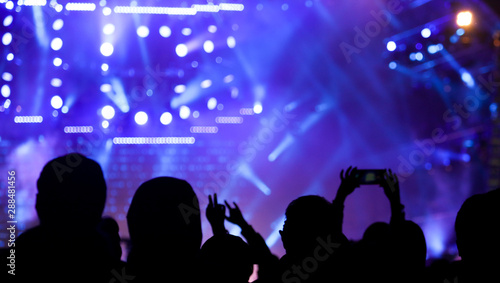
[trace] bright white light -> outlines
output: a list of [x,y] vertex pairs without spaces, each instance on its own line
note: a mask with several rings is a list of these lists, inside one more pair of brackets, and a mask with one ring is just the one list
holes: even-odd
[[61,109],[61,112],[65,114],[68,113],[69,109],[67,106],[63,106]]
[[423,54],[421,52],[417,52],[415,55],[415,59],[418,61],[422,61],[423,59]]
[[201,85],[200,83],[201,88],[207,88],[211,86],[212,85],[212,81],[208,79],[203,81],[202,80]]
[[58,37],[54,38],[51,42],[51,48],[56,51],[60,50],[62,48],[63,42],[61,38],[56,38]]
[[100,48],[100,53],[101,51],[102,55],[107,57],[112,55],[114,48],[112,44],[108,42],[106,42],[102,44]]
[[12,24],[13,20],[13,19],[12,15],[8,15],[7,18],[6,16],[3,22],[3,25],[6,27]]
[[165,38],[166,38],[170,37],[171,33],[171,29],[167,26],[161,26],[159,30],[160,35]]
[[10,99],[6,99],[6,101],[4,103],[3,107],[7,109],[8,108],[9,108],[11,104],[11,100]]
[[208,40],[206,40],[203,45],[203,47],[204,51],[208,53],[212,53],[214,49],[214,43],[212,41]]
[[422,28],[421,34],[423,38],[429,38],[431,35],[431,30],[428,28],[424,28],[423,30]]
[[179,111],[179,115],[181,119],[187,119],[190,115],[190,108],[186,106],[181,106]]
[[11,1],[7,1],[5,5],[5,6],[8,10],[12,10],[14,7],[14,3]]
[[177,55],[180,57],[185,57],[188,53],[188,49],[186,45],[184,44],[181,44],[177,45],[175,50]]
[[211,33],[215,33],[217,31],[217,27],[215,25],[211,25],[208,27],[208,31]]
[[64,23],[62,19],[56,19],[53,23],[52,28],[57,31],[58,30],[60,30],[64,25]]
[[171,123],[173,119],[173,118],[172,114],[168,112],[164,112],[161,116],[160,118],[160,122],[164,125],[167,125]]
[[2,79],[6,81],[12,81],[13,77],[13,75],[11,73],[5,72],[2,75]]
[[101,124],[104,129],[107,129],[109,127],[109,123],[106,119],[104,122],[103,120]]
[[101,66],[102,71],[106,72],[107,71],[109,70],[109,65],[105,63],[104,62]]
[[391,52],[395,51],[397,46],[395,42],[393,41],[389,41],[387,44],[387,50]]
[[234,48],[236,44],[235,38],[233,36],[229,36],[227,39],[227,44],[229,48]]
[[255,102],[254,105],[253,110],[255,114],[258,114],[262,113],[263,108],[261,103],[259,102]]
[[471,88],[474,87],[475,83],[474,80],[471,75],[468,71],[462,70],[461,73],[461,78],[462,80],[467,86]]
[[5,46],[9,45],[12,41],[12,34],[8,32],[6,33],[2,36],[2,42]]
[[53,96],[51,100],[51,106],[56,109],[60,109],[62,107],[63,103],[63,101],[61,97],[56,95],[57,96]]
[[61,12],[63,10],[63,6],[60,4],[55,4],[57,5],[53,8],[58,12]]
[[243,11],[244,9],[244,5],[242,4],[224,3],[220,3],[219,6],[220,10],[231,11]]
[[178,93],[179,94],[184,92],[186,88],[186,86],[184,85],[178,85],[174,87],[174,92]]
[[111,14],[112,11],[111,8],[107,7],[104,7],[102,11],[103,15],[107,16]]
[[148,27],[142,25],[137,28],[137,34],[139,37],[144,38],[148,36],[149,35],[149,31]]
[[51,85],[54,87],[60,87],[62,84],[62,80],[58,78],[53,78],[51,81]]
[[207,103],[207,108],[210,110],[212,110],[216,108],[217,104],[217,99],[213,97],[209,99]]
[[10,87],[7,85],[3,85],[1,88],[0,93],[1,91],[2,96],[6,98],[10,96],[11,92]]
[[144,112],[142,111],[140,111],[136,113],[134,119],[135,117],[135,122],[139,125],[143,125],[147,123],[148,119],[148,115]]
[[226,83],[229,83],[233,81],[234,79],[234,75],[230,74],[230,75],[225,76],[223,80],[225,84]]
[[182,34],[186,36],[187,36],[191,35],[192,31],[190,28],[183,28],[181,31]]
[[112,86],[109,84],[102,84],[100,87],[101,92],[106,93],[110,92],[112,90]]
[[459,27],[469,26],[472,22],[472,18],[473,16],[471,12],[469,11],[464,11],[457,14],[456,22]]
[[96,9],[96,5],[93,3],[67,3],[65,7],[67,11],[93,11]]
[[393,70],[397,68],[397,63],[393,61],[389,63],[389,68]]
[[115,26],[114,25],[109,23],[110,24],[106,24],[103,28],[103,32],[104,34],[109,35],[113,34],[115,30]]
[[53,59],[53,62],[54,66],[59,67],[57,66],[61,66],[62,62],[62,59],[57,57]]
[[102,117],[108,120],[113,118],[115,115],[115,111],[113,107],[109,105],[107,105],[102,108],[101,113]]
[[6,57],[7,61],[11,61],[15,58],[14,57],[13,53],[8,53]]

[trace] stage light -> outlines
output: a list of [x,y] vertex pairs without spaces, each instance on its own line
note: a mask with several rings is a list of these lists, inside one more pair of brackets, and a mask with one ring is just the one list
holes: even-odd
[[2,36],[2,42],[5,46],[9,45],[12,41],[12,34],[8,32],[6,33]]
[[14,3],[11,1],[7,1],[5,5],[5,6],[8,10],[12,10],[14,7]]
[[114,137],[113,140],[113,144],[195,144],[195,137]]
[[214,49],[214,43],[212,41],[208,40],[206,40],[203,45],[203,47],[204,51],[208,53],[212,53]]
[[101,126],[105,129],[107,129],[109,127],[109,123],[106,119],[105,121],[102,121]]
[[182,93],[186,90],[186,86],[184,85],[178,85],[174,87],[174,92],[178,93],[178,94]]
[[466,153],[464,154],[462,154],[461,157],[462,161],[467,162],[469,162],[471,159],[470,155]]
[[207,104],[207,108],[210,110],[212,110],[216,108],[217,104],[217,99],[213,97],[212,97],[208,100]]
[[200,85],[200,87],[204,89],[210,87],[212,85],[212,81],[208,79],[203,81],[202,81]]
[[181,32],[184,36],[188,36],[191,35],[192,31],[190,28],[183,28],[181,31]]
[[6,16],[3,22],[3,25],[6,27],[10,26],[12,24],[13,20],[13,19],[12,15],[7,15],[9,16]]
[[93,127],[91,126],[65,126],[64,128],[64,132],[69,134],[80,133],[92,133],[93,131]]
[[13,77],[11,73],[5,72],[2,75],[2,79],[6,81],[12,81]]
[[423,30],[422,28],[421,34],[423,38],[429,38],[431,35],[431,30],[428,28],[424,28]]
[[14,118],[14,122],[17,123],[42,123],[43,119],[43,117],[41,116],[15,116]]
[[62,59],[61,59],[57,57],[53,59],[53,65],[57,67],[61,66],[62,62]]
[[386,46],[388,51],[392,52],[395,51],[397,46],[395,42],[394,41],[390,41],[386,44],[388,45]]
[[225,84],[226,83],[229,83],[233,81],[234,79],[234,75],[230,74],[230,75],[225,76],[223,80]]
[[148,115],[144,112],[142,111],[140,111],[136,113],[134,118],[136,123],[139,125],[143,125],[147,123],[148,119]]
[[103,15],[107,16],[111,14],[112,11],[111,8],[107,7],[104,7],[102,11]]
[[193,126],[190,128],[190,132],[192,133],[209,134],[214,134],[218,132],[218,127],[214,126]]
[[144,38],[148,36],[149,35],[149,31],[148,27],[147,27],[143,25],[137,28],[137,35],[142,38]]
[[7,62],[8,61],[12,61],[14,58],[14,57],[13,53],[8,53],[6,57]]
[[55,109],[60,109],[62,107],[63,103],[63,101],[61,97],[56,95],[57,96],[53,96],[51,100],[51,106]]
[[107,84],[102,84],[100,87],[101,92],[106,93],[110,92],[112,91],[112,87],[111,84],[109,84],[105,83]]
[[10,99],[6,99],[6,101],[5,101],[3,106],[6,110],[7,109],[9,108],[11,104],[11,100]]
[[389,68],[393,70],[397,68],[397,63],[393,61],[389,63]]
[[68,113],[69,109],[67,106],[63,106],[61,109],[61,112],[65,114]]
[[197,61],[193,61],[191,64],[191,65],[193,68],[197,68],[199,64]]
[[103,28],[103,33],[107,35],[109,35],[113,34],[115,30],[115,26],[113,24],[109,23],[110,24],[106,24]]
[[417,52],[415,55],[415,59],[418,61],[422,61],[423,59],[423,54],[421,52]]
[[0,93],[1,91],[2,96],[6,98],[10,96],[11,92],[10,87],[7,85],[3,85],[1,88]]
[[215,25],[211,25],[208,27],[208,31],[211,33],[215,33],[217,31],[217,27]]
[[177,45],[175,50],[177,55],[180,57],[185,57],[188,53],[188,49],[186,45],[184,44],[181,44]]
[[415,61],[416,59],[416,53],[412,53],[409,55],[409,59],[412,61]]
[[53,23],[52,28],[56,31],[60,30],[63,27],[64,23],[62,19],[56,19]]
[[471,25],[473,16],[471,12],[469,11],[463,11],[459,13],[458,12],[456,19],[457,26],[464,27]]
[[115,115],[115,111],[113,107],[109,105],[105,105],[101,110],[101,113],[102,117],[108,120],[113,118]]
[[57,37],[52,40],[50,46],[51,44],[51,48],[55,51],[57,51],[61,49],[63,44],[63,42],[61,38],[60,38]]
[[199,111],[194,111],[192,115],[194,119],[195,118],[198,118],[200,114],[199,115]]
[[465,34],[465,30],[463,28],[459,28],[458,30],[457,28],[456,34],[459,36],[461,36]]
[[100,51],[102,55],[107,57],[112,55],[114,50],[114,48],[112,44],[108,42],[106,42],[102,44],[100,48]]
[[262,113],[263,109],[262,104],[259,102],[255,102],[253,108],[253,110],[255,114],[258,114]]
[[160,35],[165,38],[167,38],[171,36],[171,29],[167,26],[161,26],[159,30]]
[[67,11],[93,11],[96,9],[96,5],[93,3],[67,3],[65,7]]
[[173,118],[172,114],[168,112],[164,112],[161,116],[160,118],[160,122],[164,125],[167,125],[171,123],[173,119]]
[[243,11],[244,9],[244,5],[242,4],[224,3],[220,3],[219,6],[220,10],[229,11]]
[[229,36],[227,39],[227,44],[229,48],[234,48],[236,44],[235,38],[233,36]]
[[101,70],[105,72],[109,70],[109,65],[105,63],[104,62],[101,66]]
[[469,72],[465,70],[461,70],[461,78],[464,83],[470,88],[474,87],[475,83],[473,78]]
[[51,85],[54,87],[60,87],[62,84],[62,80],[58,78],[53,78],[51,81]]
[[61,12],[63,10],[63,6],[60,4],[55,4],[57,5],[53,8],[57,11],[55,12]]
[[215,118],[215,122],[219,124],[239,124],[243,123],[243,119],[242,117],[226,116],[219,116]]
[[185,119],[189,118],[190,115],[190,111],[191,112],[189,107],[185,106],[181,106],[179,111],[179,115],[181,119]]

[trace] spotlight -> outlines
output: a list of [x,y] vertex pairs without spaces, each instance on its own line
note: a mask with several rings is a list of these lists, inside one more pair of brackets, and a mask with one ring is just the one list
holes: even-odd
[[214,49],[214,43],[212,41],[208,40],[206,40],[203,45],[203,47],[204,51],[208,53],[212,53]]
[[53,96],[51,100],[51,106],[56,109],[60,109],[62,107],[63,103],[63,101],[61,97],[56,95],[57,96]]
[[181,44],[177,45],[175,50],[177,55],[180,57],[185,57],[188,53],[188,49],[186,45],[184,44]]
[[212,97],[208,100],[207,104],[207,108],[210,110],[211,110],[215,109],[217,105],[217,101],[216,98]]
[[52,26],[55,31],[57,31],[61,29],[63,27],[64,23],[62,19],[56,19],[53,24]]
[[431,30],[428,28],[424,28],[423,30],[422,28],[421,34],[423,38],[429,38],[431,35]]
[[61,66],[62,62],[62,59],[57,57],[53,59],[53,62],[54,66],[58,67]]
[[167,125],[171,123],[173,118],[171,114],[172,113],[167,112],[165,112],[161,115],[160,120],[160,121],[163,125]]
[[7,85],[3,85],[1,88],[1,93],[3,97],[8,98],[10,96],[11,92],[10,87]]
[[61,38],[56,38],[58,37],[54,38],[51,42],[51,47],[54,51],[58,51],[59,50],[62,48],[63,42]]
[[388,51],[392,52],[395,51],[397,46],[395,42],[394,41],[390,41],[386,44],[388,45],[386,46]]
[[253,110],[255,114],[258,114],[262,113],[263,108],[261,103],[259,102],[255,102],[254,107],[253,105]]
[[139,26],[137,29],[137,35],[142,38],[144,38],[148,36],[149,35],[149,31],[148,27],[144,26]]
[[102,55],[107,57],[112,55],[114,48],[112,44],[110,43],[106,42],[102,44],[100,48],[100,53],[101,51]]
[[135,117],[135,122],[139,125],[143,125],[147,123],[148,119],[148,115],[144,112],[142,111],[140,111],[136,113],[134,119]]
[[112,24],[106,24],[103,28],[103,32],[104,34],[109,35],[113,34],[115,30],[115,26]]
[[102,117],[108,120],[113,118],[115,115],[115,111],[113,107],[109,105],[107,105],[102,108],[101,113]]
[[6,33],[2,36],[2,42],[5,46],[9,45],[12,41],[12,37],[13,38],[11,33],[8,32]]
[[165,38],[166,38],[170,37],[171,33],[171,29],[167,26],[161,26],[159,30],[160,35]]
[[181,119],[187,119],[189,117],[190,113],[191,112],[189,107],[185,106],[181,106],[180,108],[179,115]]
[[456,22],[458,26],[463,27],[471,25],[473,16],[471,12],[469,11],[463,11],[457,14]]

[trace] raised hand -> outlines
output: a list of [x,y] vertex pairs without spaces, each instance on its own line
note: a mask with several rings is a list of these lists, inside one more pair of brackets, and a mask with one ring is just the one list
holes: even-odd
[[348,195],[349,195],[353,192],[355,188],[360,186],[359,181],[356,176],[357,174],[357,167],[352,168],[352,166],[350,166],[346,171],[344,175],[344,170],[342,169],[340,173],[341,183],[337,192],[336,200],[337,199],[341,201],[344,201]]
[[225,206],[221,204],[219,204],[217,198],[217,194],[214,194],[213,200],[212,202],[212,197],[213,196],[209,195],[209,203],[206,209],[206,216],[212,227],[213,232],[214,234],[225,233],[226,231],[224,225],[225,217],[226,219],[225,212]]
[[386,195],[389,200],[391,204],[400,204],[400,194],[399,183],[397,175],[393,173],[391,169],[389,169],[384,175],[384,179],[380,185],[383,187],[385,195]]
[[239,226],[242,228],[246,226],[248,226],[248,224],[244,218],[238,206],[238,205],[234,202],[233,201],[234,207],[233,209],[227,201],[225,201],[225,203],[229,211],[229,216],[225,218],[230,222]]

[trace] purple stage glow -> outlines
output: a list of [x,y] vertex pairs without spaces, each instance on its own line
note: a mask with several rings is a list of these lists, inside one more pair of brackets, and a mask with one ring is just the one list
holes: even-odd
[[[109,186],[105,213],[118,221],[122,238],[128,238],[126,215],[134,192],[142,182],[158,176],[171,176],[187,180],[194,188],[200,201],[205,241],[212,235],[204,214],[209,194],[218,193],[219,199],[237,202],[247,220],[261,233],[276,255],[284,255],[279,235],[287,205],[299,196],[316,193],[332,201],[340,183],[339,172],[351,165],[366,169],[392,168],[400,177],[402,199],[408,217],[424,229],[430,256],[456,255],[453,225],[459,207],[470,194],[487,191],[491,177],[488,170],[490,137],[497,112],[494,94],[498,85],[489,76],[496,67],[493,58],[500,43],[492,40],[499,18],[483,1],[448,1],[382,0],[340,1],[318,0],[280,1],[167,1],[148,0],[72,2],[68,1],[0,0],[1,39],[0,164],[0,249],[6,245],[7,170],[17,170],[16,216],[21,231],[38,224],[35,209],[36,181],[44,164],[54,157],[76,151],[98,161],[103,168]],[[360,239],[364,230],[375,221],[390,221],[389,204],[379,186],[361,186],[346,201],[344,231],[348,238]],[[473,11],[472,25],[458,27],[456,15],[461,9]],[[229,232],[238,234],[240,230],[227,222]],[[469,15],[460,15],[460,25],[467,23]]]

